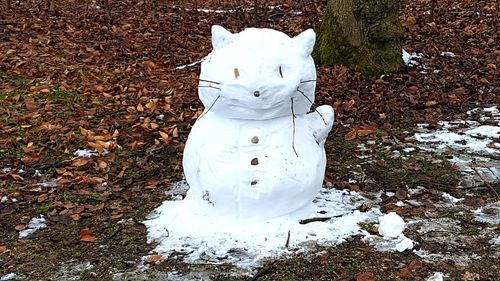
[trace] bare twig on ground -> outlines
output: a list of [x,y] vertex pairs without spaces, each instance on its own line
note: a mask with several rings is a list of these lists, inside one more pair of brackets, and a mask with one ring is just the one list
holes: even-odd
[[500,196],[493,186],[487,181],[484,178],[477,170],[476,168],[472,167],[472,169],[481,179],[486,186],[490,189],[493,194],[494,195],[495,195],[498,200],[500,200]]
[[325,217],[316,217],[305,219],[299,221],[299,224],[307,224],[313,222],[322,222],[327,221],[333,218],[341,217],[343,215],[335,215],[337,216]]

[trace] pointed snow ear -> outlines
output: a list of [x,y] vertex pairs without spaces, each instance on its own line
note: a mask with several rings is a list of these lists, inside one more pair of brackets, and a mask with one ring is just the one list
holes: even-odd
[[233,34],[221,26],[217,25],[213,25],[211,29],[212,37],[212,45],[214,50],[217,49],[221,48],[233,41],[232,40]]
[[297,46],[303,50],[304,50],[307,56],[311,54],[313,50],[316,38],[316,35],[313,29],[309,29],[292,38]]

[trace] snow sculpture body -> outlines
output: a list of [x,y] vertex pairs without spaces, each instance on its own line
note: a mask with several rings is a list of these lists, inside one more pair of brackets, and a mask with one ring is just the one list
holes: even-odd
[[333,109],[325,104],[309,114],[313,102],[316,83],[315,65],[310,55],[315,41],[315,31],[308,30],[293,38],[275,30],[250,28],[234,35],[220,26],[212,26],[213,50],[202,63],[199,86],[199,96],[206,109],[193,126],[185,147],[183,162],[186,179],[190,187],[185,200],[193,200],[203,213],[225,217],[269,219],[290,213],[309,205],[321,189],[326,163],[324,143],[333,123]]

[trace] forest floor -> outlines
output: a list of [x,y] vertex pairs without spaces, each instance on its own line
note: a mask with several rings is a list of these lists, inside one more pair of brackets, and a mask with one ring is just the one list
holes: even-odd
[[[326,1],[233,1],[239,5],[222,1],[161,1],[155,9],[151,1],[110,1],[110,15],[99,1],[54,1],[54,7],[21,0],[13,2],[13,10],[0,9],[0,274],[2,280],[137,280],[424,280],[436,272],[443,272],[449,280],[499,280],[500,184],[498,178],[500,142],[498,137],[491,140],[483,151],[443,150],[418,142],[414,134],[444,129],[443,120],[473,120],[482,125],[498,125],[498,112],[475,110],[500,105],[499,46],[499,11],[495,1],[402,1],[401,21],[405,28],[404,49],[419,56],[411,66],[405,66],[400,73],[371,78],[342,67],[318,67],[317,104],[331,104],[336,110],[336,123],[326,145],[328,160],[325,182],[326,187],[358,192],[370,200],[358,207],[360,211],[375,207],[400,214],[409,224],[404,234],[416,242],[413,252],[378,251],[375,244],[356,236],[335,247],[319,247],[309,254],[299,253],[266,261],[253,272],[240,272],[231,265],[189,264],[174,256],[159,261],[151,255],[155,245],[146,243],[146,228],[142,223],[148,214],[170,197],[166,193],[174,183],[182,179],[182,150],[190,128],[203,109],[197,95],[199,65],[180,69],[176,67],[197,61],[210,52],[210,26],[217,23],[236,33],[249,26],[274,28],[293,36],[310,27],[318,28]],[[18,236],[30,227],[29,220],[43,215],[46,226],[23,239]],[[368,232],[376,234],[375,224],[364,225]],[[473,160],[456,161],[459,154]]]

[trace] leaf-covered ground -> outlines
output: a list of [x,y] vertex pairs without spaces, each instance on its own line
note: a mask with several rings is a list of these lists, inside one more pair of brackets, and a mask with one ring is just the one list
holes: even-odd
[[[198,61],[210,51],[210,25],[220,24],[235,32],[249,26],[276,28],[293,36],[310,27],[318,28],[326,1],[156,1],[110,1],[109,16],[104,1],[54,1],[52,7],[38,1],[14,1],[12,10],[0,9],[0,199],[0,276],[13,272],[22,280],[109,280],[119,278],[116,272],[132,272],[154,246],[146,244],[146,229],[140,222],[167,197],[164,192],[182,177],[182,149],[191,126],[203,109],[197,97],[199,65],[182,69],[175,67]],[[463,243],[449,246],[440,240],[420,239],[419,249],[476,254],[480,257],[464,265],[448,260],[429,262],[411,252],[399,253],[378,252],[357,238],[335,248],[319,249],[314,257],[297,255],[287,259],[270,261],[249,280],[423,280],[435,271],[448,272],[452,280],[499,280],[498,251],[479,235],[489,228],[498,234],[498,225],[474,221],[466,210],[498,201],[499,183],[486,183],[470,190],[457,188],[462,175],[446,160],[428,153],[403,158],[393,157],[383,146],[397,146],[406,141],[417,123],[434,123],[440,120],[465,118],[467,109],[500,104],[499,47],[499,10],[495,1],[443,1],[402,1],[401,20],[405,28],[404,49],[422,54],[417,65],[402,68],[401,73],[372,78],[355,73],[343,67],[318,67],[317,103],[335,106],[337,120],[327,145],[329,160],[325,181],[326,185],[369,193],[383,190],[395,193],[398,200],[418,200],[425,203],[398,207],[391,196],[378,203],[385,210],[393,210],[407,217],[451,219],[459,225]],[[201,279],[236,280],[228,271],[230,267],[191,267],[174,258],[155,265],[140,278],[162,280],[167,272],[212,272]],[[45,215],[48,226],[25,239],[19,239],[19,233],[34,216]],[[436,207],[440,197],[437,189],[466,199],[462,207],[447,209]],[[426,233],[410,228],[408,236],[415,240]],[[97,152],[87,157],[74,153],[84,149]],[[424,185],[424,191],[410,194],[409,189]],[[363,175],[353,184],[352,177]],[[469,243],[467,237],[480,237]],[[452,236],[457,230],[445,232]]]

